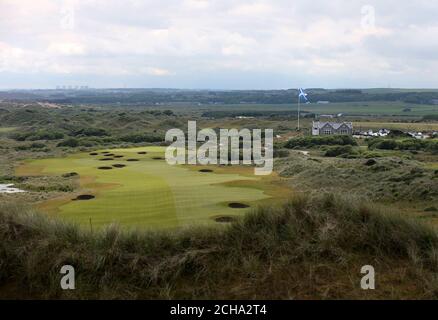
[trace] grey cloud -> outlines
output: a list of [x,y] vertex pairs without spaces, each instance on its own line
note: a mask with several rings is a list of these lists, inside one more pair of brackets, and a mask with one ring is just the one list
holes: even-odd
[[[20,1],[4,0],[0,3],[0,88],[20,85],[33,86],[54,86],[63,80],[87,82],[94,86],[117,86],[122,82],[128,86],[143,86],[231,88],[313,86],[342,87],[349,86],[382,86],[389,82],[394,86],[415,86],[436,87],[438,78],[429,71],[437,71],[438,25],[436,18],[438,3],[424,0],[413,2],[389,0],[358,1],[336,0],[327,1],[283,0],[222,0],[114,1],[92,0],[86,2],[41,0],[37,5],[31,0]],[[361,27],[362,9],[365,4],[375,7],[375,29],[365,30]],[[74,24],[72,30],[61,27],[62,11],[66,6],[74,7]]]

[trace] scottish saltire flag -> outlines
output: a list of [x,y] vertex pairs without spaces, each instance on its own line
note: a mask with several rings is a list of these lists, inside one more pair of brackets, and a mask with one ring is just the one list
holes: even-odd
[[302,88],[299,88],[299,95],[298,95],[301,102],[301,99],[304,99],[305,102],[309,102],[307,98],[307,92],[306,94]]

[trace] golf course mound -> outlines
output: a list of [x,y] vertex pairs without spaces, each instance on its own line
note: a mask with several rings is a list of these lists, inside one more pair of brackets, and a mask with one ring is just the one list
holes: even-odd
[[86,194],[82,195],[80,195],[73,199],[72,199],[73,201],[82,200],[90,200],[95,198],[95,196]]
[[137,154],[142,155],[144,155],[148,153],[144,151],[140,152],[137,152]]
[[104,155],[104,156],[109,157],[111,157],[115,155],[112,153],[107,153],[105,154]]
[[[100,228],[115,223],[124,228],[156,229],[177,228],[194,224],[216,226],[221,222],[225,222],[248,212],[247,208],[261,202],[273,201],[278,202],[279,198],[287,198],[290,194],[290,189],[283,185],[279,176],[255,176],[253,168],[244,166],[211,167],[180,165],[170,165],[165,161],[155,161],[154,159],[164,159],[166,147],[156,146],[148,147],[120,148],[105,152],[124,157],[122,162],[101,162],[101,157],[90,157],[89,152],[72,154],[64,157],[31,160],[21,163],[16,169],[16,176],[25,176],[31,174],[60,176],[69,172],[77,172],[76,182],[79,188],[78,193],[84,195],[100,195],[91,201],[72,201],[78,194],[73,194],[66,198],[66,194],[49,193],[47,199],[34,204],[38,209],[60,219],[71,221],[89,229],[91,219],[93,227]],[[147,152],[147,156],[136,158],[139,152]],[[215,172],[199,174],[200,169],[204,172]],[[116,159],[114,156],[105,161]],[[102,155],[101,151],[97,150],[98,155]]]
[[215,216],[217,217],[213,217],[214,221],[215,221],[219,223],[229,223],[233,222],[237,220],[237,218],[233,216]]
[[199,172],[206,173],[210,173],[214,171],[210,169],[209,169],[200,169]]
[[97,156],[99,154],[95,152],[91,152],[93,153],[89,153],[89,155],[93,156]]
[[235,209],[238,209],[249,208],[250,206],[246,204],[237,202],[232,202],[228,204],[228,207]]
[[154,157],[151,159],[156,160],[164,160],[164,158],[162,157]]
[[125,156],[121,155],[115,155],[114,158],[122,158]]
[[115,159],[113,158],[103,158],[98,160],[102,161],[110,161]]

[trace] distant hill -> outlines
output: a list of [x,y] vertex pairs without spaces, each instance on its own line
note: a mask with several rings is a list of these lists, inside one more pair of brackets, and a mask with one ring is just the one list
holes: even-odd
[[[184,103],[217,104],[239,104],[243,103],[276,104],[290,103],[296,100],[297,90],[293,89],[283,90],[194,90],[172,89],[121,89],[116,88],[112,89],[61,90],[16,90],[0,92],[0,100],[17,101],[35,101],[72,104],[145,104]],[[331,90],[316,88],[307,90],[309,101],[319,101],[340,102],[399,101],[404,103],[427,104],[433,104],[434,100],[438,100],[438,90],[425,89],[332,89]]]

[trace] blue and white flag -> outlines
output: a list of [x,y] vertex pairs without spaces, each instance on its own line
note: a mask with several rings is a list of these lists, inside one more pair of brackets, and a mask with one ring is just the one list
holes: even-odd
[[299,93],[298,95],[301,102],[302,97],[303,98],[305,102],[309,102],[307,98],[307,92],[306,94],[302,88],[299,88]]

